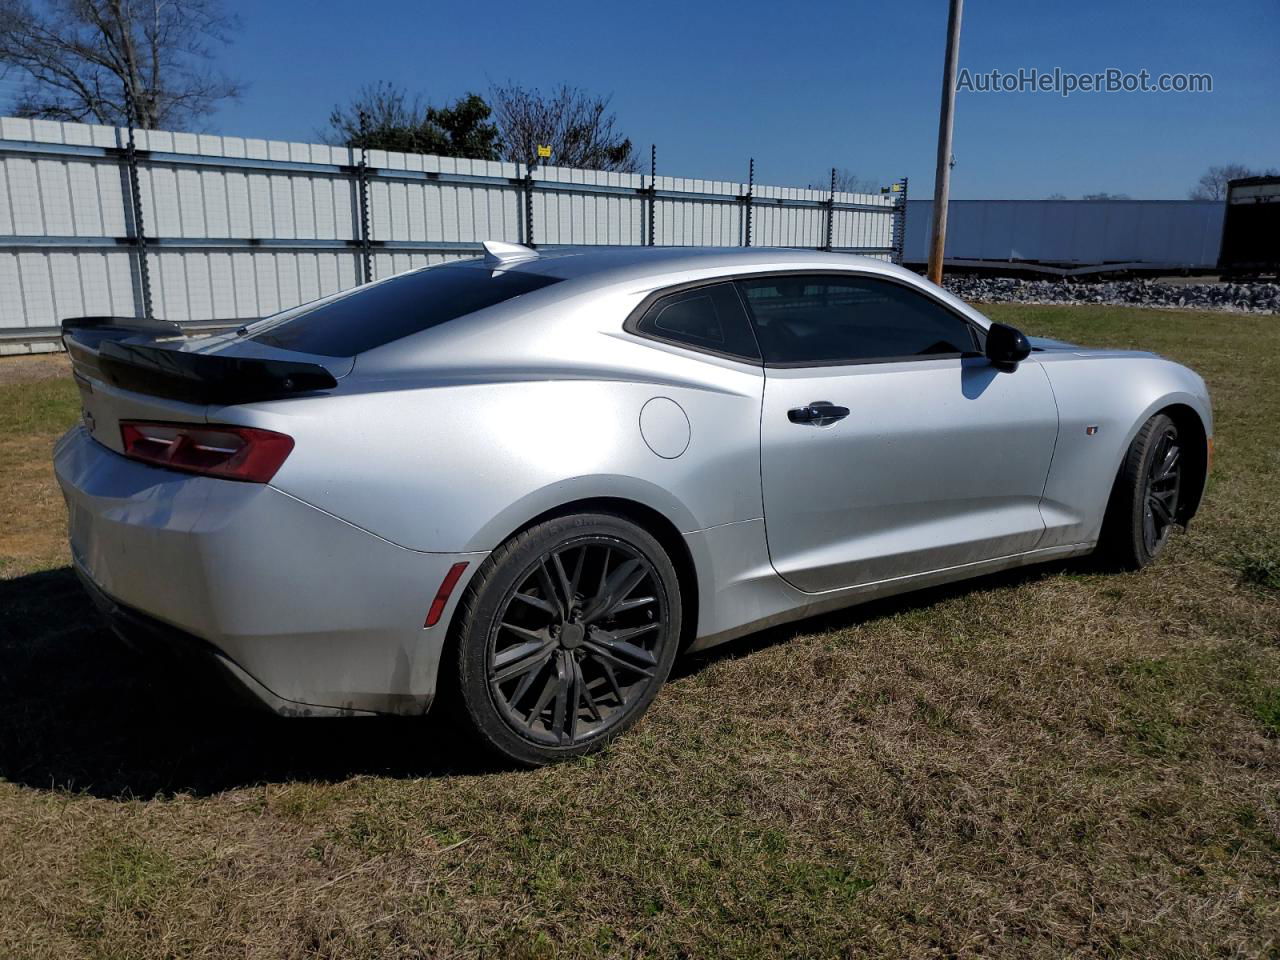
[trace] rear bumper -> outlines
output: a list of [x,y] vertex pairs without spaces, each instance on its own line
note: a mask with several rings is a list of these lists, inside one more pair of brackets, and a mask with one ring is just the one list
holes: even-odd
[[[55,447],[55,471],[68,505],[71,548],[76,568],[121,631],[198,651],[276,712],[289,715],[377,713],[421,714],[430,706],[444,639],[453,609],[484,554],[441,554],[406,550],[268,486],[185,475],[129,460],[105,448],[76,427]],[[424,629],[422,620],[448,568],[462,560],[469,564],[438,625]]]
[[212,644],[119,603],[102,591],[77,562],[75,569],[86,591],[113,631],[134,651],[164,666],[167,679],[182,685],[181,693],[202,689],[211,681],[252,707],[266,708],[282,716],[342,716],[366,714],[372,711],[347,710],[294,702],[280,697],[257,681]]

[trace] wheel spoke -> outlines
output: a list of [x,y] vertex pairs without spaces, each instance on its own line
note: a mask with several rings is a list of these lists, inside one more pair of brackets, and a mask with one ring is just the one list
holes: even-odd
[[527,671],[507,701],[511,708],[515,709],[536,681],[550,657],[549,655],[539,661],[536,668]]
[[1163,462],[1170,440],[1168,433],[1164,433],[1159,438],[1153,451],[1149,472],[1154,475],[1157,466]]
[[607,580],[608,568],[612,553],[611,548],[605,546],[605,554],[601,569],[599,584],[596,593],[597,597],[601,595],[605,592],[605,587]]
[[557,617],[565,618],[568,612],[557,593],[551,576],[544,561],[539,563],[537,574],[539,582],[547,600],[555,604]]
[[1172,444],[1167,451],[1157,470],[1155,480],[1167,480],[1174,472],[1177,469],[1180,457],[1180,447]]
[[579,591],[584,564],[587,551],[587,547],[584,546],[578,549],[576,561],[570,583],[570,588],[571,596],[576,596]]
[[554,642],[544,637],[540,641],[536,640],[517,645],[502,651],[494,659],[492,679],[500,683],[529,671],[540,665],[550,654],[554,647]]
[[548,641],[549,637],[545,628],[539,630],[535,630],[515,624],[508,623],[504,621],[500,625],[501,628],[509,631],[530,641],[535,641],[541,644]]
[[560,612],[558,606],[551,602],[535,596],[528,594],[518,592],[513,595],[513,599],[519,600],[542,611],[550,616],[558,618]]
[[566,703],[571,683],[565,663],[565,655],[561,653],[556,657],[555,670],[555,681],[556,685],[555,700],[551,729],[558,737],[564,729],[566,714]]
[[1167,526],[1172,520],[1172,516],[1167,506],[1157,497],[1153,495],[1148,497],[1148,503],[1152,512],[1159,521],[1161,526]]
[[593,598],[588,610],[584,612],[583,623],[589,623],[613,613],[617,604],[625,600],[630,593],[643,581],[648,574],[646,567],[639,559],[632,558],[619,565],[615,571],[609,575],[599,594]]
[[577,680],[582,697],[591,713],[593,720],[597,722],[602,721],[603,717],[591,692],[582,670],[581,662],[575,660],[575,669],[577,672]]
[[580,680],[581,676],[580,667],[576,659],[571,656],[564,656],[564,660],[567,666],[564,696],[566,706],[562,742],[572,743],[576,737],[578,716],[578,707],[580,696]]
[[540,716],[547,705],[556,694],[559,687],[560,681],[556,671],[551,671],[532,709],[526,716],[525,722],[527,726],[532,726],[536,719]]
[[616,603],[614,605],[608,613],[615,616],[619,615],[630,610],[642,608],[656,602],[657,598],[654,596],[641,596],[643,597],[634,598]]
[[618,603],[624,601],[645,578],[648,574],[648,569],[638,560],[634,560],[635,568],[629,571],[626,577],[617,577],[613,592],[613,601],[608,611],[614,612]]
[[557,581],[560,587],[563,600],[563,608],[567,613],[573,606],[575,593],[558,553],[551,556],[551,559]]
[[622,628],[610,631],[597,628],[590,633],[590,638],[603,643],[611,648],[624,646],[635,650],[644,657],[646,663],[657,663],[649,652],[633,645],[629,642],[636,637],[641,636],[660,627],[660,622],[649,622],[636,627]]
[[609,645],[598,643],[593,638],[584,642],[584,646],[599,659],[605,660],[618,667],[647,678],[654,676],[651,668],[652,656],[640,648],[624,643]]
[[618,683],[616,675],[611,665],[607,660],[597,657],[596,660],[602,669],[612,692],[616,699],[619,706],[625,705],[625,698],[621,689]]

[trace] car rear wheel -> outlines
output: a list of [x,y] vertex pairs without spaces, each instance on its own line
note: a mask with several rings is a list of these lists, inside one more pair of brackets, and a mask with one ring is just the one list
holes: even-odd
[[1116,481],[1104,522],[1099,549],[1106,559],[1120,567],[1134,570],[1143,568],[1162,551],[1180,515],[1183,476],[1186,460],[1177,424],[1165,414],[1156,414],[1145,423],[1132,442]]
[[497,549],[477,574],[464,597],[455,629],[456,677],[460,714],[485,745],[507,759],[530,766],[596,751],[633,724],[642,715],[666,679],[677,652],[681,623],[680,591],[674,566],[656,538],[621,516],[592,513],[555,518],[528,529]]

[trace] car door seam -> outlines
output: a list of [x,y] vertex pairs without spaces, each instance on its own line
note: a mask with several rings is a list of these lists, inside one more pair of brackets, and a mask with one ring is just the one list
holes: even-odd
[[[1061,409],[1057,399],[1052,380],[1043,364],[1038,363],[1034,364],[1040,368],[1049,387],[1050,395],[1054,405],[1055,413],[1055,429],[1054,440],[1047,469],[1044,478],[1038,505],[1043,522],[1043,505],[1049,480],[1052,475],[1055,462],[1057,449],[1061,436]],[[1046,533],[1048,528],[1046,522],[1045,527]]]

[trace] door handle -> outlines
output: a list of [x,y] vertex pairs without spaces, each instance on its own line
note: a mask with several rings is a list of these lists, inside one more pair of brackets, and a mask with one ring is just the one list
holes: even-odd
[[835,405],[827,401],[815,401],[805,406],[788,410],[788,419],[793,423],[820,426],[829,425],[848,416],[851,411],[847,407]]

